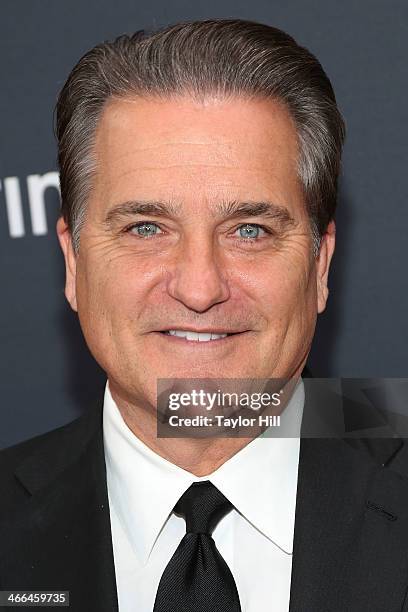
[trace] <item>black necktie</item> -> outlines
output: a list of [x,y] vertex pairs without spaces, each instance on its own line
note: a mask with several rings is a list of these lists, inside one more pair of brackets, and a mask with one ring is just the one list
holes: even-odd
[[186,519],[186,533],[164,571],[159,584],[153,612],[241,612],[239,597],[234,579],[228,566],[219,552],[211,535],[218,522],[232,509],[232,505],[215,486],[208,481],[193,483],[176,504],[174,511]]

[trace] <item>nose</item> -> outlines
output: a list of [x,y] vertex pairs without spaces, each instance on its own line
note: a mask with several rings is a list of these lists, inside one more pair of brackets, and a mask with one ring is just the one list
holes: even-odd
[[211,241],[204,239],[188,240],[180,248],[171,271],[168,277],[167,290],[170,296],[179,301],[189,309],[201,313],[206,311],[214,305],[225,301],[231,296],[220,256]]

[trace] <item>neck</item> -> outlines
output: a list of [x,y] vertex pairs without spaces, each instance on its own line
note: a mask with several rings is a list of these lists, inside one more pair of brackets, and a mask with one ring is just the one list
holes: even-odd
[[133,434],[157,454],[174,464],[198,477],[209,475],[251,441],[254,437],[228,438],[157,438],[157,419],[151,412],[132,403],[123,398],[114,384],[110,382],[109,387],[112,397],[116,404],[124,421]]
[[[248,437],[239,437],[179,438],[161,438],[157,436],[157,420],[154,411],[150,411],[131,402],[121,394],[119,389],[113,381],[109,381],[109,389],[125,423],[132,433],[158,455],[198,477],[209,475],[253,440],[260,432],[255,433]],[[291,379],[290,386],[294,389],[301,373],[296,373],[296,377]],[[279,412],[284,410],[286,404],[281,406]]]

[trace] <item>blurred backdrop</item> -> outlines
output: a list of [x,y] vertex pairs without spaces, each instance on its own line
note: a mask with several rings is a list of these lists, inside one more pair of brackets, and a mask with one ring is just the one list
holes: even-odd
[[407,196],[408,82],[407,75],[408,39],[408,3],[404,0],[284,0],[211,0],[201,1],[166,0],[36,0],[0,0],[0,256],[1,291],[0,310],[0,449],[75,419],[103,389],[105,378],[86,348],[76,316],[65,301],[63,259],[55,233],[59,202],[56,148],[52,126],[53,110],[58,93],[73,65],[93,44],[143,28],[154,28],[181,20],[220,17],[242,18],[260,21],[282,28],[317,55],[332,82],[348,128],[337,218],[337,247],[330,279],[331,294],[326,312],[320,316],[309,364],[312,373],[321,377],[406,377],[408,327],[407,246],[408,215]]

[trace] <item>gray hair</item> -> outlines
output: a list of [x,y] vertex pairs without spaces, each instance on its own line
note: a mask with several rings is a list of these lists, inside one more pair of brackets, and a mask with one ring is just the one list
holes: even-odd
[[186,94],[196,100],[203,100],[206,96],[258,98],[279,100],[286,105],[296,125],[299,145],[298,174],[303,190],[310,222],[314,253],[318,252],[321,238],[334,215],[337,201],[337,186],[345,128],[331,84],[320,63],[308,50],[298,45],[293,38],[281,30],[264,24],[236,19],[214,19],[179,23],[151,32],[140,30],[131,35],[122,35],[112,41],[99,44],[86,53],[74,67],[59,95],[55,110],[55,131],[58,142],[58,157],[61,191],[61,213],[69,227],[75,254],[79,252],[80,232],[85,220],[86,208],[96,167],[93,151],[96,127],[105,104],[111,98],[124,98],[130,95],[165,99]]

